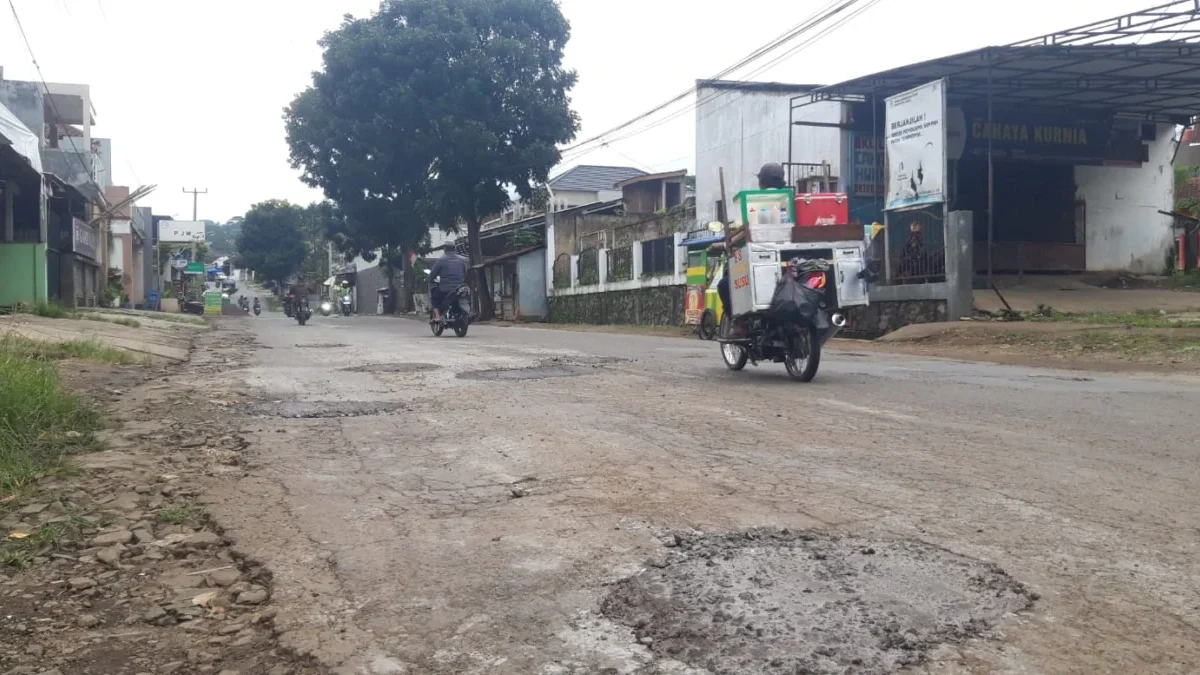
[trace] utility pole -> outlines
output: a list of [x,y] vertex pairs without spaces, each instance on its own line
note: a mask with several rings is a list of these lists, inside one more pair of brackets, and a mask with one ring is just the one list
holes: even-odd
[[[193,222],[198,221],[198,196],[201,194],[208,194],[208,189],[201,190],[194,188],[190,190],[183,188],[183,193],[193,195]],[[198,242],[193,238],[191,249],[191,261],[196,263],[198,256]],[[201,288],[205,287],[203,281],[207,281],[207,273],[205,272],[202,278],[203,279]]]

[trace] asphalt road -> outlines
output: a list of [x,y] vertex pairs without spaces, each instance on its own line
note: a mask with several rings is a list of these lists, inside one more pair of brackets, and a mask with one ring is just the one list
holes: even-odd
[[253,447],[248,475],[213,497],[213,509],[242,547],[274,570],[284,642],[352,673],[683,673],[706,673],[704,663],[686,665],[651,648],[596,612],[612,584],[664,553],[663,536],[672,531],[733,532],[753,527],[816,528],[860,536],[917,540],[998,566],[1040,596],[1029,611],[1004,618],[982,637],[937,647],[916,673],[1194,673],[1200,671],[1199,445],[1195,440],[1200,381],[1053,371],[830,350],[814,383],[793,384],[778,365],[727,372],[714,344],[691,340],[474,325],[468,338],[433,338],[423,323],[399,319],[315,317],[306,328],[275,314],[249,320],[261,344],[252,367],[230,375],[262,401],[244,419]]

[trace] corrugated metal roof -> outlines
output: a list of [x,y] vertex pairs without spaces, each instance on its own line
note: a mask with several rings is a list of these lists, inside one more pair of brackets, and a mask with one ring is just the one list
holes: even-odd
[[646,175],[645,171],[630,167],[581,165],[572,168],[549,181],[550,188],[557,190],[596,192],[614,190],[616,184],[628,179]]

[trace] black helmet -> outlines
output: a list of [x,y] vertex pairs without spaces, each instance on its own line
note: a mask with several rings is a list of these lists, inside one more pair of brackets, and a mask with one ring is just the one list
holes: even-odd
[[757,175],[761,186],[774,185],[778,187],[783,187],[786,183],[785,171],[782,165],[775,163],[767,163],[762,166]]

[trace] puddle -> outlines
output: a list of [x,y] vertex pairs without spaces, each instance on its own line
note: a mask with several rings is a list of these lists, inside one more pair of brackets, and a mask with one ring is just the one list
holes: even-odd
[[248,415],[296,419],[341,418],[348,418],[375,415],[408,410],[408,406],[404,403],[390,402],[330,401],[307,402],[299,401],[282,401],[252,404],[241,408]]
[[332,349],[348,347],[348,345],[340,343],[315,343],[311,344],[295,344],[296,348],[305,349]]
[[785,673],[884,675],[923,662],[927,653],[939,644],[977,636],[1005,616],[1028,608],[1036,597],[994,565],[963,557],[921,542],[836,536],[822,533],[790,533],[784,529],[678,540],[678,547],[644,571],[617,584],[601,605],[604,616],[635,629],[636,638],[659,654],[716,673],[760,674]]
[[434,364],[422,363],[395,363],[393,364],[380,364],[351,367],[340,369],[345,372],[349,372],[379,374],[410,373],[423,372],[437,369],[442,367]]

